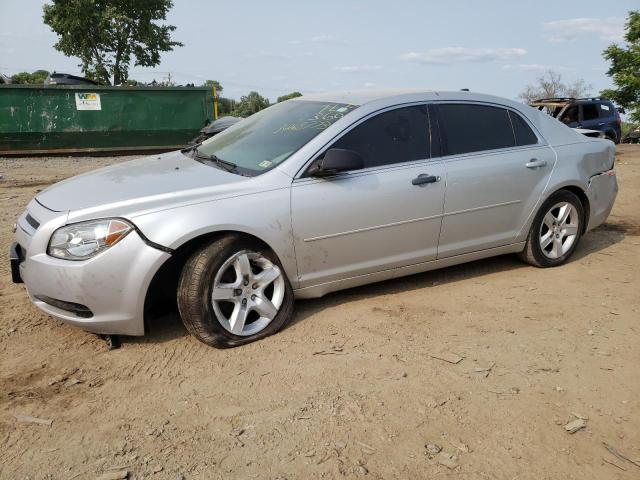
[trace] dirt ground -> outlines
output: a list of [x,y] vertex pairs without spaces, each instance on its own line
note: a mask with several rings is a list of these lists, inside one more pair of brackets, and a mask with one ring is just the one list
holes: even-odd
[[[10,284],[7,257],[0,264],[0,477],[4,479],[92,479],[126,470],[132,478],[175,479],[429,478],[492,479],[639,479],[640,470],[640,146],[619,147],[617,169],[621,192],[607,224],[585,235],[571,262],[557,269],[537,269],[505,256],[350,290],[316,300],[298,302],[294,321],[284,332],[249,346],[223,351],[212,349],[189,337],[177,317],[168,315],[156,322],[146,338],[127,338],[120,350],[108,351],[100,338],[64,324],[38,311],[27,299],[23,286]],[[49,158],[41,159],[0,159],[0,252],[8,252],[14,220],[38,190],[53,182],[124,158]],[[571,435],[563,425],[584,418],[587,426]],[[455,365],[432,356],[451,352],[464,358]],[[52,420],[51,425],[27,422],[22,415]],[[628,460],[611,454],[605,443]]]

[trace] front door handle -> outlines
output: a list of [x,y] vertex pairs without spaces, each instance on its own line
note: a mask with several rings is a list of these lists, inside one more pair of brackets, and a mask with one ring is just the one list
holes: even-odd
[[527,163],[524,165],[528,168],[533,169],[546,166],[548,161],[544,160],[540,160],[533,158],[535,159],[532,159]]
[[440,176],[436,176],[425,174],[421,174],[417,177],[413,179],[412,180],[412,185],[419,185],[433,183],[440,181],[441,177]]

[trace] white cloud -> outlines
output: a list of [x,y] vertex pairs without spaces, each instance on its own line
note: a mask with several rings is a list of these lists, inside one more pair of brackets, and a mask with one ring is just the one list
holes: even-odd
[[569,68],[564,66],[544,64],[507,64],[503,65],[502,69],[508,71],[536,72],[544,72],[550,70],[558,71],[561,70],[569,70]]
[[295,39],[288,42],[292,45],[297,45],[310,44],[342,43],[339,37],[335,35],[329,34],[324,35],[319,35],[315,36],[305,39]]
[[276,53],[267,51],[252,51],[250,52],[246,52],[242,54],[244,58],[251,59],[258,59],[281,60],[292,60],[300,58],[308,58],[316,56],[313,52],[305,52],[293,54],[280,52]]
[[364,65],[355,65],[335,67],[334,71],[335,70],[343,73],[368,73],[382,70],[382,65]]
[[372,82],[365,82],[363,85],[364,88],[371,88],[376,86],[376,84]]
[[456,47],[433,48],[422,52],[411,52],[400,55],[402,60],[424,64],[441,64],[439,65],[468,62],[489,62],[501,60],[507,60],[524,56],[528,52],[524,49],[518,48],[478,48]]
[[546,40],[557,43],[574,41],[581,37],[596,37],[604,41],[622,41],[624,33],[624,26],[625,20],[621,17],[611,17],[609,18],[578,18],[562,20],[548,21],[543,23],[543,28]]
[[319,35],[311,38],[310,41],[314,43],[325,43],[332,42],[337,40],[337,37],[334,35]]

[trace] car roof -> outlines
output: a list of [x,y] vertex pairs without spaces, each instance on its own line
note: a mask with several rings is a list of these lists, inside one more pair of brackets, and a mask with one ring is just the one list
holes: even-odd
[[522,104],[505,98],[463,90],[459,91],[438,91],[419,89],[387,89],[375,90],[370,89],[366,90],[352,90],[307,94],[292,100],[320,101],[334,103],[340,103],[361,106],[372,102],[385,103],[391,105],[405,102],[443,100],[465,100],[486,102],[512,106],[516,104],[521,106]]
[[307,161],[343,132],[360,120],[385,108],[415,103],[445,101],[443,102],[475,102],[493,105],[514,110],[528,119],[537,130],[545,142],[550,145],[564,145],[587,141],[587,137],[576,132],[552,117],[521,102],[500,97],[467,91],[440,91],[418,90],[374,90],[368,89],[308,94],[285,101],[288,102],[311,101],[348,104],[360,107],[351,110],[322,131],[308,143],[291,155],[288,159],[277,166],[278,170],[293,178],[299,173],[302,163]]

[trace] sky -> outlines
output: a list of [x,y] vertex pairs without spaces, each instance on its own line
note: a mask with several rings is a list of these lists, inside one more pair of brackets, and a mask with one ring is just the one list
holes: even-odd
[[[223,96],[237,98],[254,89],[273,101],[280,95],[296,90],[306,93],[334,90],[381,88],[421,88],[427,90],[455,90],[463,88],[515,99],[523,88],[549,69],[559,72],[567,82],[584,78],[594,94],[612,85],[606,74],[608,66],[601,54],[608,44],[622,42],[625,18],[629,10],[640,9],[639,0],[561,0],[483,0],[428,1],[410,0],[326,0],[320,1],[286,0],[175,0],[166,22],[178,27],[172,36],[185,46],[162,55],[161,64],[153,69],[131,66],[130,77],[143,82],[166,79],[169,73],[178,84],[201,83],[208,78],[220,81],[224,88]],[[39,69],[80,74],[79,59],[66,57],[53,48],[57,36],[42,22],[42,0],[0,0],[0,72],[8,74]]]

